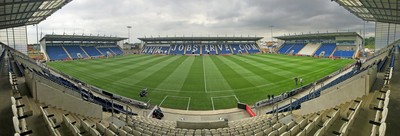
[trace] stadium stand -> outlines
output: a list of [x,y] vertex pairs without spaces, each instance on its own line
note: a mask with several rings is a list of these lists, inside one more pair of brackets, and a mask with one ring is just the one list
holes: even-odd
[[115,53],[117,55],[122,55],[123,53],[123,51],[118,47],[110,47],[109,49]]
[[282,54],[286,54],[289,49],[292,48],[293,44],[288,43],[284,43],[278,51],[278,53]]
[[186,50],[186,49],[185,45],[181,44],[174,44],[172,45],[171,46],[169,55],[170,54],[185,54]]
[[316,50],[320,47],[321,43],[309,43],[305,45],[306,46],[297,53],[300,55],[308,55],[312,56]]
[[260,52],[259,48],[255,44],[241,43],[235,43],[231,44],[175,44],[167,45],[163,44],[159,45],[151,44],[145,46],[142,51],[143,54],[249,54],[247,53],[252,54]]
[[50,60],[65,60],[70,59],[70,58],[64,49],[63,46],[59,46],[53,45],[55,46],[48,46],[46,47],[46,51]]
[[[72,58],[73,59],[83,58],[87,58],[87,56],[85,52],[84,52],[80,46],[76,45],[64,45],[63,47],[65,48],[68,53]],[[82,55],[79,57],[78,54]]]
[[103,55],[108,56],[108,54],[114,55],[114,53],[107,47],[97,47],[97,48]]
[[305,44],[303,43],[298,43],[294,44],[291,48],[287,50],[286,54],[297,54],[303,47],[304,49]]
[[155,46],[146,46],[142,51],[142,53],[147,54],[153,54],[154,51],[155,53],[156,48],[159,48]]
[[91,57],[97,57],[104,56],[98,51],[100,50],[98,50],[93,46],[81,46],[84,51]]
[[218,44],[216,45],[217,49],[217,53],[220,54],[232,54],[232,50],[230,45],[228,44]]
[[233,54],[246,54],[247,52],[247,51],[244,47],[244,45],[240,44],[232,44],[230,45],[233,52]]
[[352,58],[355,52],[356,51],[348,50],[336,50],[332,56],[334,57],[347,58]]
[[322,43],[319,49],[315,52],[314,56],[320,56],[329,57],[335,49],[336,48],[336,44],[334,43]]
[[244,46],[249,54],[258,53],[260,52],[259,48],[255,45],[257,44],[245,44]]
[[186,54],[200,54],[201,47],[199,46],[201,45],[193,44],[188,44],[186,45],[185,46],[186,50]]
[[213,44],[207,44],[203,46],[202,49],[202,54],[217,54],[216,51],[216,46]]
[[[201,129],[179,128],[176,121],[171,121],[159,120],[142,116],[129,116],[135,114],[125,110],[123,106],[93,94],[93,93],[79,87],[75,83],[54,74],[26,57],[22,54],[11,49],[6,53],[2,52],[0,58],[6,54],[7,58],[9,76],[11,85],[16,84],[14,72],[23,68],[12,64],[13,60],[28,66],[25,71],[35,73],[31,76],[37,78],[42,76],[41,82],[50,81],[80,94],[78,97],[86,101],[98,104],[103,107],[103,111],[107,112],[112,111],[117,114],[120,112],[126,115],[113,115],[113,121],[108,121],[105,119],[87,117],[74,113],[74,111],[66,111],[55,107],[39,105],[39,109],[50,135],[102,135],[111,136],[120,135],[124,136],[139,135],[232,135],[253,135],[257,136],[261,135],[274,136],[279,135],[284,136],[299,135],[297,136],[316,135],[354,135],[358,120],[366,120],[370,122],[371,126],[370,130],[362,130],[371,135],[385,135],[386,122],[390,92],[388,86],[392,77],[395,60],[394,50],[387,51],[390,56],[390,62],[385,74],[384,87],[380,90],[346,102],[342,102],[334,107],[303,115],[297,113],[296,109],[300,108],[302,102],[318,97],[324,89],[332,87],[369,69],[374,65],[378,65],[379,61],[373,60],[377,55],[367,59],[374,62],[360,69],[353,69],[338,78],[309,94],[298,99],[289,105],[285,105],[267,114],[262,114],[254,117],[231,121],[227,121],[228,127],[213,129]],[[13,119],[14,126],[16,133],[22,135],[35,132],[29,130],[29,126],[24,119],[29,117],[29,104],[24,103],[24,97],[12,95],[11,99],[12,103]],[[374,112],[374,118],[357,118],[362,112]],[[52,83],[47,85],[55,87]],[[67,95],[69,90],[64,90]],[[380,53],[384,55],[384,51]]]
[[153,46],[154,45],[150,46],[147,46],[143,48],[142,53],[147,54],[169,54],[170,46],[161,45],[157,46]]

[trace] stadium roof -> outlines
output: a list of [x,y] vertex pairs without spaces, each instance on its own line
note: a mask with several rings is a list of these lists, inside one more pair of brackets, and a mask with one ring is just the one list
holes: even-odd
[[343,7],[360,18],[366,21],[382,22],[387,23],[392,23],[399,24],[400,22],[400,1],[398,0],[333,0]]
[[141,40],[145,42],[156,41],[257,41],[262,39],[264,37],[156,37],[154,38],[139,38],[137,39]]
[[361,36],[356,32],[337,32],[335,33],[322,33],[308,34],[296,35],[282,36],[274,37],[274,38],[282,40],[294,40],[311,39],[334,39],[335,37],[342,36],[357,36],[361,38]]
[[15,27],[27,25],[37,24],[42,21],[46,19],[49,16],[68,3],[73,0],[0,0],[0,29]]
[[49,41],[117,41],[126,40],[127,38],[116,37],[112,37],[96,36],[91,36],[73,35],[45,35],[40,41],[44,40]]

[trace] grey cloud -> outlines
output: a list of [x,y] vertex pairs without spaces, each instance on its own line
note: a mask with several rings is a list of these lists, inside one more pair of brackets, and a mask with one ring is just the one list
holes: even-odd
[[[167,35],[188,35],[204,36],[209,35],[213,36],[220,35],[254,35],[263,36],[269,39],[269,26],[274,25],[274,35],[280,35],[290,33],[312,32],[321,31],[319,32],[342,30],[359,31],[362,26],[363,22],[358,18],[344,9],[334,2],[327,0],[112,0],[74,0],[38,25],[43,33],[63,33],[65,28],[66,34],[78,33],[108,35],[127,36],[127,31],[126,26],[132,25],[132,38],[136,38],[144,36]],[[29,43],[36,41],[35,29],[31,26],[28,26]],[[367,31],[373,32],[374,23],[367,23]]]

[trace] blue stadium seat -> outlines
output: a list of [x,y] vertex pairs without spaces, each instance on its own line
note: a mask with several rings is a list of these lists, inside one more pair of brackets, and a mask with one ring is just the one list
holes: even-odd
[[318,56],[322,53],[320,52],[325,52],[324,55],[325,57],[329,57],[335,49],[336,47],[336,43],[323,43],[320,47],[315,53],[314,56]]
[[242,44],[232,44],[230,45],[233,52],[233,54],[238,54],[247,53],[247,51],[244,45]]
[[229,44],[219,44],[217,45],[216,45],[218,52],[218,54],[232,54],[232,52]]
[[162,54],[169,54],[170,46],[165,46],[160,49],[160,50]]
[[256,45],[257,44],[245,44],[244,46],[249,54],[257,53],[261,51],[259,49]]
[[184,54],[185,52],[185,45],[183,44],[175,44],[171,45],[170,53],[168,54]]
[[107,47],[97,47],[97,48],[103,55],[107,55],[107,51],[108,52],[114,55],[114,53]]
[[186,54],[200,54],[200,45],[196,44],[189,44],[185,45],[186,47]]
[[143,48],[142,53],[145,54],[152,54],[156,47],[154,46],[147,46]]
[[170,46],[147,46],[143,48],[142,53],[147,54],[154,54],[152,53],[159,54],[168,54],[169,50],[170,50]]
[[78,55],[78,53],[82,55],[81,56],[84,58],[88,58],[87,57],[86,53],[82,50],[80,46],[76,45],[71,45],[65,46],[64,44],[64,48],[65,48],[72,58],[73,59],[77,59],[78,57],[77,53]]
[[333,55],[335,57],[350,58],[352,58],[355,52],[351,50],[336,50]]
[[291,48],[286,51],[286,54],[290,53],[295,54],[297,54],[301,49],[305,47],[305,44],[303,43],[298,43],[294,44]]
[[94,57],[104,56],[93,46],[81,46],[86,52],[89,56]]
[[69,57],[65,51],[62,46],[46,46],[46,51],[48,55],[50,58],[50,60],[61,60],[70,59]]
[[292,48],[293,44],[285,43],[284,43],[280,49],[279,48],[278,53],[282,54],[286,54],[287,51],[291,48]]
[[276,112],[284,112],[289,111],[292,109],[297,109],[301,107],[301,103],[316,98],[320,96],[321,92],[327,89],[344,81],[362,72],[363,71],[367,70],[367,68],[359,70],[355,70],[355,69],[339,77],[331,82],[316,90],[296,100],[290,104],[285,105],[275,110],[273,110],[266,113],[269,114]]
[[118,47],[110,47],[109,49],[113,51],[114,53],[118,55],[122,55],[123,53],[123,51]]
[[216,47],[217,49],[216,45],[210,44],[208,45],[204,45],[202,48],[202,54],[216,54]]

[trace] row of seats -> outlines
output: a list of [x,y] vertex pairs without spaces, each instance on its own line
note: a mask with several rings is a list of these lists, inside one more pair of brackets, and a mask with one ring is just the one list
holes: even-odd
[[388,89],[393,72],[394,63],[395,57],[394,58],[395,54],[393,50],[389,66],[385,73],[384,84],[383,88],[379,91],[375,92],[378,93],[378,97],[376,99],[377,106],[373,108],[376,110],[375,117],[373,120],[370,120],[370,123],[373,125],[371,131],[371,136],[374,136],[378,134],[381,135],[385,135],[386,127],[386,119],[388,115],[388,105],[390,100],[389,96],[391,91]]
[[73,46],[63,46],[71,57],[73,59],[86,58],[88,57],[81,47],[76,45],[71,45]]
[[172,44],[169,46],[159,46],[149,45],[144,47],[142,51],[143,54],[243,54],[247,53],[252,54],[260,52],[259,48],[254,44]]
[[286,54],[296,54],[301,50],[304,48],[305,44],[301,43],[295,43],[297,44],[293,44],[293,46],[289,49],[287,50]]
[[347,58],[352,58],[355,52],[356,51],[350,50],[336,50],[333,54],[332,56],[334,57]]
[[280,112],[284,112],[289,111],[293,109],[297,109],[300,108],[301,103],[315,98],[320,96],[321,92],[325,90],[346,80],[358,74],[371,68],[378,63],[376,62],[373,63],[365,67],[358,70],[359,69],[354,69],[351,71],[341,76],[318,89],[296,100],[290,104],[285,105],[274,110],[267,112],[267,114],[276,112],[276,111]]
[[53,46],[46,46],[46,50],[48,57],[49,55],[50,60],[63,60],[76,59],[92,57],[108,56],[109,54],[112,55],[122,55],[123,51],[118,47],[117,46],[113,47],[102,47],[88,46],[70,45],[66,46],[60,45],[57,45]]
[[310,43],[306,44],[302,43],[284,43],[281,47],[277,52],[281,54],[290,54],[297,55],[295,54],[304,55],[310,55],[326,57],[330,57],[334,51],[336,52],[334,53],[337,53],[332,55],[336,57],[341,57],[350,58],[353,56],[354,52],[355,51],[344,51],[340,50],[336,51],[334,50],[336,49],[336,44],[334,43],[326,43],[318,44]]
[[370,123],[373,125],[371,131],[371,136],[376,136],[376,134],[383,135],[385,134],[386,124],[386,120],[388,113],[388,106],[389,102],[390,90],[385,91],[387,92],[378,92],[381,93],[377,99],[378,106],[373,108],[376,110],[375,117],[373,120],[370,120]]
[[[256,136],[292,136],[325,135],[332,132],[327,131],[336,120],[343,118],[349,119],[349,122],[360,110],[361,100],[356,100],[327,110],[302,116],[293,115],[288,113],[280,114],[266,114],[257,116],[252,118],[248,118],[234,121],[228,121],[229,127],[214,129],[189,129],[177,128],[174,123],[172,126],[170,121],[157,120],[140,116],[134,116],[127,120],[123,117],[118,118],[122,121],[127,121],[127,125],[119,128],[124,130],[129,133],[135,135],[163,135],[174,136],[193,135],[197,136],[204,135],[233,135]],[[347,114],[340,115],[342,109],[347,109],[342,112]],[[342,131],[348,131],[348,129],[343,128]],[[115,133],[118,130],[114,130]]]
[[101,105],[103,107],[103,111],[109,111],[109,112],[113,111],[117,113],[123,112],[121,113],[136,114],[125,110],[123,106],[105,99],[95,96],[93,94],[86,90],[82,88],[80,88],[71,82],[61,77],[56,76],[46,71],[41,72],[37,71],[34,69],[29,69],[33,72],[40,76],[45,78],[46,79],[62,86],[76,92],[80,93],[84,99],[85,100]]
[[309,43],[305,45],[303,49],[301,49],[298,53],[299,55],[303,55],[312,56],[316,50],[320,47],[321,43]]
[[70,58],[64,49],[63,46],[47,46],[46,48],[46,52],[48,56],[50,59],[51,60],[66,60],[70,59]]
[[280,50],[279,48],[278,53],[282,54],[286,54],[287,50],[289,50],[293,45],[292,44],[284,43],[285,44],[281,45]]
[[52,136],[61,136],[61,134],[58,129],[59,127],[60,129],[60,125],[58,124],[56,124],[56,119],[54,115],[55,114],[50,114],[46,109],[49,107],[45,106],[43,107],[41,106],[39,107],[42,114],[42,116],[46,125],[46,126],[49,131],[51,135]]
[[349,131],[349,128],[353,125],[355,118],[358,114],[361,108],[360,107],[362,103],[362,100],[354,100],[349,106],[349,107],[345,113],[344,112],[344,117],[342,117],[342,120],[346,121],[341,125],[340,130],[333,132],[336,134],[342,136],[347,136]]
[[32,133],[32,130],[29,130],[25,118],[26,118],[32,115],[32,112],[28,110],[25,110],[24,107],[28,107],[23,103],[21,101],[22,97],[17,97],[11,96],[11,101],[12,103],[11,108],[13,115],[12,119],[15,132],[15,135],[28,135]]
[[334,43],[322,43],[318,50],[314,53],[314,56],[317,56],[330,57],[331,53],[332,54],[336,47],[336,44]]
[[[59,85],[81,94],[83,99],[94,103],[102,106],[104,111],[114,111],[118,113],[120,112],[132,115],[136,115],[137,114],[130,111],[125,110],[123,106],[114,102],[114,103],[108,100],[95,96],[91,93],[85,89],[79,87],[70,81],[58,76],[56,76],[50,72],[50,71],[38,64],[30,58],[28,57],[24,57],[24,55],[23,54],[18,52],[13,49],[9,48],[9,51],[6,53],[11,56],[20,58],[27,61],[27,63],[31,63],[29,64],[23,64],[26,65],[34,65],[38,66],[41,70],[42,71],[38,71],[34,68],[28,68],[28,70],[43,78],[48,80]],[[15,89],[17,87],[16,85],[16,81],[11,82],[12,80],[10,77],[10,83],[15,85]],[[9,69],[13,69],[14,68],[10,67]],[[7,61],[11,63],[11,60]],[[14,66],[9,64],[8,66],[12,66]]]

